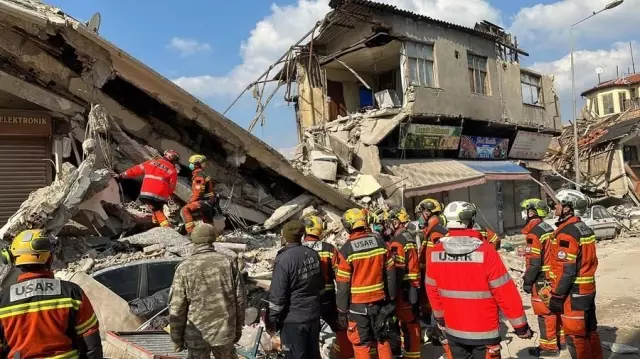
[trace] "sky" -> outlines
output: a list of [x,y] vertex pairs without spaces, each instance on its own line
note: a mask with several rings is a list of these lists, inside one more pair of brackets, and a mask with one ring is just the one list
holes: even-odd
[[[250,82],[254,81],[295,42],[329,11],[328,0],[295,0],[207,1],[183,0],[179,2],[140,0],[45,0],[78,20],[88,21],[95,12],[100,12],[102,19],[99,33],[104,37],[182,87],[218,111],[223,112]],[[605,7],[611,0],[376,0],[432,17],[471,27],[478,21],[487,20],[502,26],[518,38],[519,45],[531,55],[521,60],[522,65],[555,77],[555,87],[561,102],[562,117],[565,122],[571,119],[571,93],[569,28],[572,24]],[[616,66],[622,76],[631,68],[630,41],[640,70],[640,37],[636,23],[640,9],[640,0],[626,0],[618,7],[601,13],[574,27],[576,83],[578,94],[598,83],[596,68],[603,68],[602,80],[616,78]],[[265,112],[265,126],[255,126],[253,134],[287,155],[297,142],[294,110],[284,100],[281,92],[275,96]],[[247,129],[256,112],[256,102],[250,91],[232,107],[226,116]]]

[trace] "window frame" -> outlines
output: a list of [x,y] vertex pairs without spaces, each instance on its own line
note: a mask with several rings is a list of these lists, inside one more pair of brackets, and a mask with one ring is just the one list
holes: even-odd
[[[424,43],[413,41],[405,41],[405,53],[407,64],[408,77],[410,86],[428,87],[437,88],[436,70],[435,51],[435,44],[431,43]],[[430,79],[426,76],[429,75],[428,66],[430,66]],[[422,83],[423,79],[427,83]],[[415,62],[415,66],[411,65]]]
[[[521,90],[522,100],[523,104],[534,106],[544,106],[543,94],[542,89],[542,76],[529,72],[525,71],[521,71],[520,76]],[[525,88],[528,88],[529,95],[531,102],[525,101]],[[534,104],[533,100],[534,88],[535,90],[535,97],[537,101]]]
[[[613,93],[607,93],[609,94],[604,94],[602,95],[603,105],[603,116],[606,115],[610,115],[615,113],[615,104],[613,96]],[[605,103],[605,98],[610,98],[610,106],[612,107],[607,107]],[[608,109],[612,110],[610,111],[612,112],[607,112]]]
[[[491,94],[491,89],[489,77],[488,64],[488,57],[468,52],[467,51],[467,63],[470,88],[472,94],[488,96],[492,95]],[[482,92],[477,92],[477,87],[478,83],[475,81],[479,80],[482,81],[481,78],[476,76],[477,73],[484,74],[484,87]],[[480,69],[479,64],[480,60],[484,60],[484,70]]]
[[594,104],[594,110],[597,116],[599,116],[601,115],[599,109],[600,111],[599,100],[598,96],[596,96],[591,100]]
[[624,112],[626,109],[626,98],[627,100],[626,94],[624,91],[620,91],[616,94],[618,95],[619,106],[620,112]]

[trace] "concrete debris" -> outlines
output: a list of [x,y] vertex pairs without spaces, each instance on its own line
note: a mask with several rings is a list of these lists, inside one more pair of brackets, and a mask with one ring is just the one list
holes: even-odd
[[364,175],[360,174],[362,175],[358,175],[352,189],[352,194],[355,198],[359,198],[372,195],[377,192],[383,188],[381,186],[372,175]]
[[143,247],[159,244],[163,244],[167,247],[178,246],[183,246],[190,243],[189,239],[170,228],[156,227],[144,232],[128,237],[123,238],[118,241],[130,244],[134,246]]
[[267,230],[272,229],[277,226],[285,222],[292,217],[297,213],[301,211],[312,202],[314,198],[307,194],[302,194],[280,207],[264,222],[263,227]]
[[636,354],[640,353],[640,349],[632,346],[620,343],[616,343],[604,341],[602,341],[602,347],[609,350],[614,353],[619,354]]

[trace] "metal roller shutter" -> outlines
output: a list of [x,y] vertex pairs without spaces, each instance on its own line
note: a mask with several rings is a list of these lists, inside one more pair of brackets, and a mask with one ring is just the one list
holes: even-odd
[[48,138],[25,137],[19,136],[6,137],[0,136],[0,226],[4,225],[8,219],[12,216],[31,192],[48,184],[48,173],[51,163],[46,160],[51,157],[48,151]]

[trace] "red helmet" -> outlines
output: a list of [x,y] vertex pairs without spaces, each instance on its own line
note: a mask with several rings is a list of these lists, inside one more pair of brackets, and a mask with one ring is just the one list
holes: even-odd
[[180,157],[177,151],[173,150],[168,150],[164,152],[163,157],[171,162],[175,163],[179,161]]

